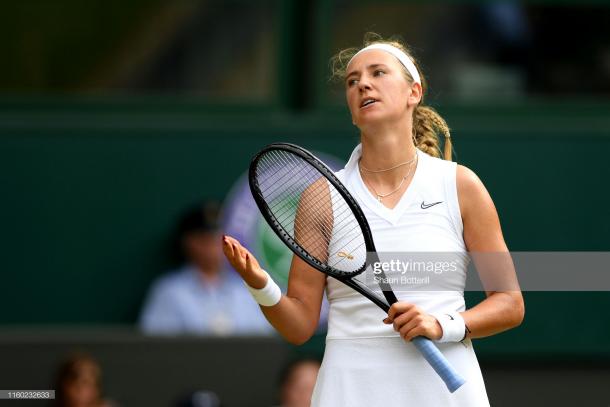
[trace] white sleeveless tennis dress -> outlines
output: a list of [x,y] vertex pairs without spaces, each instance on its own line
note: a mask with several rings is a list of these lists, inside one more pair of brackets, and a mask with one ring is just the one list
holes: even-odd
[[[470,340],[459,343],[437,343],[439,349],[466,380],[465,384],[452,394],[412,344],[406,343],[392,327],[381,322],[388,315],[366,298],[334,279],[328,277],[326,291],[330,306],[325,354],[312,398],[312,406],[334,407],[343,406],[349,407],[394,406],[442,407],[463,406],[474,407],[490,406],[478,362]],[[357,145],[346,167],[336,174],[361,206],[371,228],[377,252],[455,252],[464,253],[463,228],[457,196],[456,179],[456,163],[434,158],[418,150],[418,164],[409,188],[394,209],[385,208],[367,189],[358,171],[358,161],[361,155],[361,145]],[[466,274],[464,268],[457,284],[453,281],[447,291],[427,291],[401,290],[400,286],[393,288],[399,300],[414,303],[429,312],[465,311],[463,292]],[[370,283],[369,287],[378,292],[376,284]]]

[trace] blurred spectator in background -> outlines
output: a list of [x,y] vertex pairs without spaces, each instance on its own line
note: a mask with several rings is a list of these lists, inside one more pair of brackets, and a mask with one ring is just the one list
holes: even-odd
[[56,384],[56,393],[55,406],[62,407],[119,407],[115,402],[103,399],[102,384],[102,373],[101,368],[95,359],[89,355],[79,353],[73,355],[68,358],[61,364],[57,375]]
[[223,266],[221,247],[221,238],[218,227],[219,213],[219,205],[214,202],[204,202],[187,210],[179,221],[177,233],[177,245],[183,256],[182,266],[177,270],[161,277],[153,283],[141,313],[140,326],[145,333],[156,334],[243,335],[272,334],[273,330],[260,311],[258,305],[252,298],[239,276],[232,270]]
[[311,403],[311,398],[320,366],[320,361],[312,358],[296,359],[289,363],[282,372],[280,379],[280,407],[309,407]]
[[198,390],[190,393],[185,397],[175,404],[175,407],[222,407],[222,404],[217,394],[211,391],[205,390]]

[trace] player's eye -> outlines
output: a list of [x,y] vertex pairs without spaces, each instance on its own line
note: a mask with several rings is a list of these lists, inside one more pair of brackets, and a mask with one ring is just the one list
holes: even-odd
[[379,69],[374,71],[374,76],[381,76],[385,75],[386,72],[383,70]]
[[347,86],[350,87],[357,83],[357,80],[355,79],[349,79],[347,82]]

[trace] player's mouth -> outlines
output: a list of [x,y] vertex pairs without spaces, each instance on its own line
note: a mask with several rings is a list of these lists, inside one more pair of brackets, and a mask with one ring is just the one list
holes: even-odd
[[374,105],[380,101],[376,99],[368,97],[368,98],[363,99],[360,106],[360,109],[363,109],[368,108]]

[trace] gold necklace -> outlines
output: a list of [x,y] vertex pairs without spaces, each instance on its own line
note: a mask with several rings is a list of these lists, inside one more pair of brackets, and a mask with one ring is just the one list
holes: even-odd
[[[399,190],[400,190],[403,185],[404,181],[408,178],[411,173],[413,166],[413,161],[417,158],[417,154],[411,161],[411,164],[409,165],[409,169],[407,173],[402,179],[398,187],[394,190],[388,193],[384,194],[379,194],[373,186],[373,185],[368,182],[363,178],[365,177],[362,178],[365,183],[372,189],[376,196],[378,201],[381,203],[383,198],[385,198],[395,193]],[[361,170],[361,174],[364,175],[362,171],[362,167],[360,165],[359,167]]]
[[378,170],[372,170],[368,169],[365,167],[360,163],[360,167],[363,171],[371,173],[377,173],[386,172],[400,167],[404,165],[410,164],[417,158],[417,154],[415,154],[413,158],[407,161],[394,166],[386,169]]

